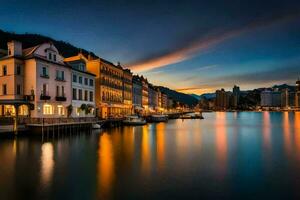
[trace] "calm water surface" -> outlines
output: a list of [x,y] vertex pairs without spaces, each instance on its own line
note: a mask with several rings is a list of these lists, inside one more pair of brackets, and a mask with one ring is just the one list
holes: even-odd
[[79,134],[71,136],[60,136],[60,138],[49,138],[43,141],[38,138],[19,138],[14,140],[0,139],[0,199],[201,199],[300,199],[300,113],[268,113],[240,112],[242,113],[204,113],[205,120],[171,120],[167,123],[149,124],[142,127],[125,127],[100,131],[90,134]]

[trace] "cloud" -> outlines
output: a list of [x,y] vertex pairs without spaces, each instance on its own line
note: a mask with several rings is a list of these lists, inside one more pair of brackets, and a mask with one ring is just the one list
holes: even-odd
[[186,93],[196,93],[200,94],[208,92],[213,92],[217,89],[224,88],[231,88],[235,84],[245,87],[250,88],[270,86],[277,84],[285,83],[292,84],[297,80],[298,76],[300,76],[300,64],[294,63],[290,63],[292,64],[287,64],[283,66],[267,70],[261,71],[242,74],[236,74],[218,77],[205,82],[206,83],[199,83],[191,87],[181,88],[175,90]]
[[244,26],[221,33],[211,33],[208,37],[201,38],[195,41],[190,44],[185,45],[183,48],[177,49],[171,52],[135,63],[129,66],[129,68],[136,72],[145,71],[163,67],[169,65],[181,62],[206,51],[210,48],[224,41],[240,35],[254,30],[259,28],[263,28],[265,27],[290,21],[300,17],[300,12],[291,13],[286,15],[274,16],[270,18],[260,19],[257,20],[253,23],[249,23]]

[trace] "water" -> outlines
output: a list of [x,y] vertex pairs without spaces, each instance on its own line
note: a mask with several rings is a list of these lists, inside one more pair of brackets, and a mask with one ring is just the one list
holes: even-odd
[[242,113],[204,113],[205,120],[171,120],[167,123],[150,124],[142,127],[131,127],[117,128],[90,134],[84,134],[73,136],[62,136],[42,142],[40,138],[20,138],[13,140],[0,140],[0,199],[271,199],[300,199],[300,113],[268,113],[240,112]]

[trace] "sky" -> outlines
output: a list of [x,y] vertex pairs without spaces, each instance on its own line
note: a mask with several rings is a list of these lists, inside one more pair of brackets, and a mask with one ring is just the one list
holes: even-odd
[[222,1],[212,0],[182,1],[178,0],[174,1],[145,1],[141,0],[137,1],[80,1],[34,0],[20,1],[12,0],[6,1],[0,0],[0,29],[7,31],[19,33],[36,33],[46,35],[58,40],[66,41],[76,46],[93,52],[97,55],[115,63],[119,62],[124,66],[129,68],[135,73],[146,76],[150,82],[156,85],[166,86],[182,92],[199,94],[213,92],[217,89],[224,88],[230,91],[235,84],[240,86],[242,90],[271,86],[275,84],[294,84],[300,74],[300,0],[274,0],[270,1],[262,0],[240,0]]

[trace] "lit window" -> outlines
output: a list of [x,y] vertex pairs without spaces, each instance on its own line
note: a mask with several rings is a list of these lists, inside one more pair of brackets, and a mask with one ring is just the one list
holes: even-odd
[[43,107],[43,114],[46,115],[52,115],[53,113],[53,107],[52,106],[48,104],[44,104]]
[[64,116],[63,115],[65,114],[64,109],[62,105],[58,105],[57,107],[58,111],[58,115]]

